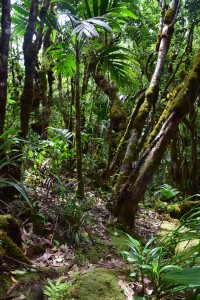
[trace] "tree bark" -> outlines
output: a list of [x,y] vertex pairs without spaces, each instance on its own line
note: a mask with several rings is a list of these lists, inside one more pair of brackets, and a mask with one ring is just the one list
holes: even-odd
[[83,180],[82,161],[82,151],[81,132],[81,116],[80,97],[80,70],[79,43],[77,38],[76,43],[76,65],[75,84],[75,96],[76,116],[76,161],[78,186],[77,187],[77,196],[80,200],[84,198],[84,184]]
[[[23,49],[24,57],[25,73],[25,77],[23,91],[21,97],[21,110],[20,114],[21,126],[21,131],[20,135],[22,138],[26,138],[29,128],[29,123],[30,113],[32,108],[33,94],[34,96],[33,87],[33,82],[38,52],[41,46],[42,40],[42,34],[44,26],[44,21],[49,5],[50,1],[45,0],[41,9],[40,14],[40,25],[38,29],[37,34],[36,32],[36,28],[38,13],[38,8],[39,0],[32,0],[31,5],[29,19],[25,34],[24,35]],[[33,37],[36,33],[36,39],[34,42]]]
[[125,183],[131,172],[133,163],[137,160],[137,153],[138,155],[137,147],[137,143],[143,131],[146,120],[152,108],[155,109],[156,104],[159,92],[160,81],[164,66],[169,47],[173,32],[175,19],[178,13],[179,9],[180,0],[171,0],[169,7],[165,14],[163,22],[159,21],[162,25],[162,31],[158,38],[158,54],[156,66],[153,74],[148,88],[145,95],[145,100],[143,104],[140,108],[137,116],[135,119],[133,124],[131,136],[128,144],[127,149],[120,171],[115,188],[115,194],[118,194],[120,189],[121,185]]
[[110,101],[110,125],[108,130],[109,146],[108,164],[107,167],[105,174],[108,178],[109,174],[109,168],[110,164],[113,159],[118,144],[121,137],[121,133],[125,133],[124,132],[126,128],[126,115],[122,108],[121,101],[117,94],[117,90],[116,87],[109,83],[103,75],[98,71],[95,72],[95,69],[93,65],[93,71],[92,75],[94,79],[96,84],[108,97]]
[[170,107],[171,114],[163,125],[159,133],[152,143],[153,145],[149,151],[148,155],[138,168],[137,173],[134,180],[129,188],[125,191],[124,195],[121,194],[117,202],[117,214],[119,221],[120,221],[132,227],[134,224],[134,219],[138,208],[138,204],[142,201],[145,192],[148,185],[151,181],[156,170],[167,148],[170,141],[174,136],[182,119],[189,111],[191,103],[194,103],[199,93],[200,89],[200,48],[194,61],[194,65],[192,71],[186,80],[182,88],[179,92],[175,98],[171,108]]
[[3,134],[4,130],[5,118],[6,112],[7,90],[8,67],[8,60],[9,48],[10,34],[11,24],[10,9],[11,3],[10,5],[10,0],[2,0],[1,3],[2,8],[1,25],[0,47],[0,136]]

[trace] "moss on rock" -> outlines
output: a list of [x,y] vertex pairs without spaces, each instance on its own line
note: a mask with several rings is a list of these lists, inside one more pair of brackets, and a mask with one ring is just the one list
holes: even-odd
[[4,215],[0,215],[0,229],[3,229],[14,243],[16,243],[21,249],[22,245],[22,241],[20,229],[19,225],[19,220],[15,219],[12,215],[8,214]]
[[1,247],[3,248],[2,257],[4,256],[8,256],[13,258],[14,259],[18,260],[27,264],[31,264],[30,260],[28,259],[22,251],[11,239],[4,230],[0,229],[0,235]]
[[101,300],[124,300],[125,297],[118,284],[118,279],[116,271],[109,270],[102,268],[96,269],[90,269],[84,274],[80,276],[77,280],[75,284],[69,289],[68,294],[65,300],[92,300],[96,299]]

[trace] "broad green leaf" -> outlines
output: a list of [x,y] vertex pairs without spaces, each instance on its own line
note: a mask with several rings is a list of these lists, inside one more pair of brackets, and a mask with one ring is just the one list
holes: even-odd
[[133,19],[137,19],[138,18],[133,12],[128,9],[124,7],[114,7],[116,8],[111,8],[108,12],[108,13],[120,15],[118,16],[122,17],[129,17]]
[[32,206],[32,205],[28,198],[28,197],[24,189],[20,183],[17,183],[9,181],[3,180],[4,181],[0,181],[0,186],[13,186],[16,190],[20,191],[19,192],[23,197],[29,205],[31,208]]
[[20,6],[16,4],[13,4],[12,6],[16,12],[17,11],[21,16],[23,16],[27,18],[29,17],[29,12]]
[[26,274],[28,272],[25,270],[15,270],[15,273],[21,275]]
[[[27,25],[22,23],[18,25],[15,25],[14,30],[14,32],[16,35],[23,36],[26,30],[26,29],[25,25]],[[15,20],[12,18],[13,23],[15,23]]]
[[181,270],[182,268],[180,266],[174,265],[167,265],[165,266],[160,269],[160,273],[163,273],[161,272],[166,271],[172,269],[177,269]]
[[196,268],[191,268],[180,270],[171,271],[164,275],[161,279],[165,282],[169,282],[177,284],[183,284],[195,286],[200,286],[200,267],[194,267]]
[[57,30],[60,30],[57,18],[56,17],[54,14],[48,11],[46,15],[45,22],[49,27],[52,27]]

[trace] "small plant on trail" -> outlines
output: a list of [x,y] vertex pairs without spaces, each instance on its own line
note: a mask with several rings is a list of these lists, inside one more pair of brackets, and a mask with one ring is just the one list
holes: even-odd
[[[122,251],[123,256],[131,263],[135,270],[130,274],[138,279],[138,285],[141,285],[142,289],[140,293],[134,292],[138,295],[143,297],[140,299],[173,299],[172,297],[176,295],[180,296],[180,299],[198,299],[199,295],[200,281],[200,270],[199,266],[200,252],[200,233],[199,229],[200,213],[199,207],[195,207],[184,216],[182,217],[180,225],[177,226],[159,241],[154,238],[150,239],[144,246],[137,240],[128,235],[128,239],[125,245],[129,247],[131,250]],[[180,243],[184,243],[183,252],[179,253],[177,250]],[[157,240],[157,247],[154,246]]]
[[92,204],[91,200],[86,199],[83,201],[79,200],[74,193],[70,192],[60,179],[55,176],[57,180],[60,192],[60,196],[61,196],[58,200],[57,204],[53,203],[49,206],[54,213],[60,218],[58,222],[61,229],[62,228],[64,234],[67,238],[67,241],[71,243],[80,246],[81,240],[85,240],[90,241],[87,232],[87,227],[91,224],[92,220],[88,214],[88,210],[90,209]]
[[48,283],[49,284],[45,286],[44,293],[48,298],[48,300],[61,300],[65,299],[65,297],[67,293],[68,287],[69,289],[70,284],[67,282],[62,283],[63,277],[59,277],[54,284],[50,279],[47,279]]
[[167,264],[164,258],[165,256],[164,248],[161,246],[154,247],[153,244],[155,242],[155,238],[151,238],[144,246],[137,240],[133,238],[127,234],[128,239],[125,245],[132,249],[129,251],[122,251],[123,256],[131,263],[134,268],[134,272],[131,273],[130,276],[136,277],[142,289],[140,293],[141,296],[150,295],[152,289],[152,293],[158,297],[158,300],[163,288],[161,283],[161,279],[163,274],[165,274],[168,270],[172,269],[181,268],[176,265]]

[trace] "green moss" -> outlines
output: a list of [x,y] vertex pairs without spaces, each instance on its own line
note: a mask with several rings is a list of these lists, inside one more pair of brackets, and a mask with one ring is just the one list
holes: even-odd
[[146,101],[148,100],[145,100],[140,109],[134,122],[133,127],[134,128],[136,128],[136,130],[141,130],[141,123],[144,117],[145,120],[147,114],[149,113],[149,108],[150,110],[149,103]]
[[123,111],[119,102],[120,101],[115,101],[112,106],[111,111],[111,118],[117,119],[121,119],[120,120],[125,118],[125,115]]
[[8,229],[9,225],[11,222],[17,225],[18,226],[19,226],[19,222],[11,215],[9,214],[5,214],[7,215],[0,215],[0,228],[5,230],[6,232]]
[[193,247],[195,250],[195,252],[200,250],[200,240],[198,239],[192,239],[190,240],[186,240],[178,242],[175,248],[175,252],[177,255],[180,254],[189,252]]
[[157,98],[159,90],[159,85],[157,84],[154,85],[149,87],[145,94],[145,96],[148,102],[150,102],[152,105],[155,101],[156,99],[157,101]]
[[17,244],[18,247],[22,248],[22,241],[20,229],[20,221],[16,219],[11,215],[9,214],[5,214],[7,215],[0,215],[0,229],[3,229],[11,240],[16,244]]
[[128,238],[127,236],[123,231],[115,230],[113,235],[111,237],[110,244],[109,242],[110,245],[115,247],[116,248],[116,252],[121,251],[126,249],[128,247],[124,244],[127,242]]
[[[5,257],[5,251],[1,245],[0,246],[0,261],[3,257],[4,255]],[[1,239],[0,242],[2,242]]]
[[103,259],[103,253],[99,253],[98,254],[97,249],[93,248],[91,248],[86,254],[85,256],[87,260],[91,262],[91,263],[95,263],[101,261],[99,260]]
[[125,297],[118,284],[118,279],[116,271],[109,270],[102,268],[92,269],[87,270],[85,274],[83,274],[69,290],[68,295],[64,300],[92,300],[96,299],[101,300],[124,300]]
[[[176,102],[172,105],[171,110],[177,110],[181,109],[183,111],[187,111],[188,109],[188,102],[192,96],[191,93],[191,91],[195,91],[197,86],[199,85],[199,77],[197,72],[198,70],[198,65],[197,67],[197,71],[195,67],[194,68],[190,75],[187,78],[182,88],[177,95],[175,101]],[[199,68],[200,70],[200,65]],[[188,92],[189,90],[189,94]]]
[[179,72],[179,76],[182,80],[185,79],[185,78],[188,74],[189,73],[185,70],[182,70]]
[[13,283],[11,277],[12,276],[4,276],[3,273],[0,277],[0,295],[2,298],[5,294],[6,295],[7,290],[13,285]]
[[166,12],[164,20],[164,23],[169,24],[171,24],[173,21],[175,15],[175,11],[173,9],[169,8],[168,9]]
[[11,257],[15,259],[25,263],[27,264],[31,264],[30,260],[28,259],[22,251],[8,236],[4,230],[0,229],[0,238],[2,245],[3,248],[5,252],[4,251],[4,255],[10,256]]

